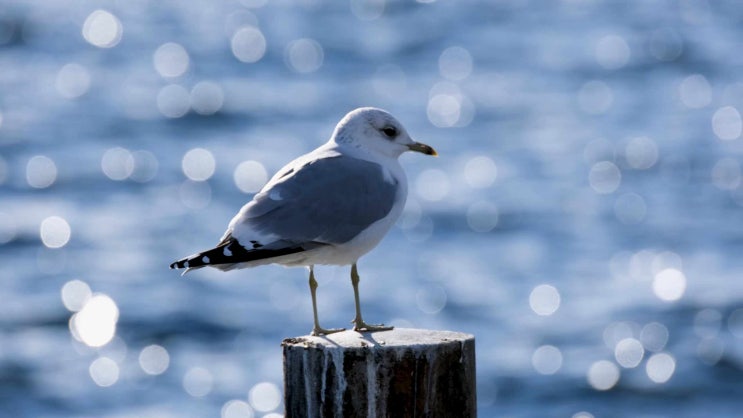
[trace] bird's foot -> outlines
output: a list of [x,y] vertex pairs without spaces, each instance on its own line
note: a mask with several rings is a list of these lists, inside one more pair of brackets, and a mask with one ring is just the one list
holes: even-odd
[[353,330],[357,332],[367,332],[384,331],[391,330],[395,327],[391,326],[386,326],[383,324],[368,324],[363,321],[364,320],[356,319],[351,322],[354,324]]
[[335,328],[327,329],[317,326],[315,327],[314,327],[310,335],[315,336],[320,336],[345,331],[345,328]]

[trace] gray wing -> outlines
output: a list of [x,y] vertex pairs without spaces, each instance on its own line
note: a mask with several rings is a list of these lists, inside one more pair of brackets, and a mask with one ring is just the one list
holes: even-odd
[[244,208],[237,223],[233,225],[232,235],[241,242],[252,238],[241,235],[253,234],[278,236],[281,240],[298,243],[313,242],[339,244],[349,241],[374,222],[386,216],[393,207],[399,184],[391,175],[385,175],[384,168],[375,163],[340,155],[310,161],[301,166],[287,169],[285,173],[280,173],[273,184],[255,196],[253,202]]

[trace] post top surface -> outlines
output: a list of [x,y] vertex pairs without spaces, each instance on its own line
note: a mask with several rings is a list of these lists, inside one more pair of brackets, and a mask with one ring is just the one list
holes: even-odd
[[285,339],[281,346],[319,347],[328,348],[385,347],[412,346],[427,346],[453,342],[462,342],[475,339],[473,335],[459,332],[406,328],[395,328],[389,331],[369,332],[362,333],[351,330],[320,336],[304,336]]

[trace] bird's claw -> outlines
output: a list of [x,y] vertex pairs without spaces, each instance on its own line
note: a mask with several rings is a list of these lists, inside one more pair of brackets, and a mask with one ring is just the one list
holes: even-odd
[[327,329],[319,327],[314,327],[310,335],[315,336],[320,336],[345,331],[345,328],[335,328]]
[[395,327],[391,326],[386,326],[383,324],[368,324],[361,320],[353,320],[352,322],[354,325],[353,330],[357,332],[367,332],[386,331],[391,330]]

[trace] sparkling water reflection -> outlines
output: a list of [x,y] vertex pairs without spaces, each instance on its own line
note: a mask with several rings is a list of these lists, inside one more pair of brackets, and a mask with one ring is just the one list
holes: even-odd
[[[451,329],[474,333],[478,340],[478,397],[481,416],[735,416],[739,411],[743,326],[741,245],[743,96],[737,52],[742,35],[735,8],[724,2],[628,2],[622,9],[605,2],[472,2],[359,0],[284,2],[262,0],[163,2],[6,2],[0,14],[0,261],[5,266],[0,294],[0,409],[22,417],[276,417],[282,413],[280,338],[307,333],[309,306],[305,272],[273,267],[227,273],[201,269],[182,278],[166,269],[168,261],[214,243],[235,211],[286,161],[324,142],[337,118],[358,105],[380,106],[400,117],[415,138],[437,146],[441,159],[400,158],[409,175],[409,200],[399,221],[379,248],[361,260],[363,307],[370,317],[399,326]],[[330,326],[345,326],[353,309],[347,269],[318,267],[320,310]]]
[[122,24],[118,18],[110,12],[103,10],[96,10],[89,15],[83,24],[82,33],[86,41],[98,47],[105,48],[110,48],[115,46],[121,41],[123,30]]
[[29,185],[34,188],[41,189],[51,186],[56,180],[58,171],[55,162],[47,156],[40,155],[29,158],[26,168],[26,180]]

